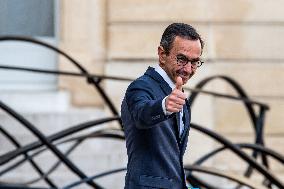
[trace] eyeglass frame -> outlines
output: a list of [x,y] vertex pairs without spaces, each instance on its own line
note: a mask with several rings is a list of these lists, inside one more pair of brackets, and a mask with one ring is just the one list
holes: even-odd
[[[205,61],[198,60],[200,59],[196,60],[192,59],[192,60],[187,58],[186,56],[182,54],[178,54],[177,56],[176,54],[176,62],[179,66],[183,66],[183,67],[187,65],[190,61],[191,67],[196,68],[197,68],[201,67],[204,62]],[[183,61],[185,62],[180,62]]]

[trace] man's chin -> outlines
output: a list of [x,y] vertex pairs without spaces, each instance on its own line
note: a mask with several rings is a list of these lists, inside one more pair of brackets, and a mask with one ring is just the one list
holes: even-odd
[[189,78],[190,77],[182,77],[183,85],[184,85],[188,82]]
[[187,76],[188,77],[181,76],[183,83],[184,86],[188,81],[194,74],[191,75]]

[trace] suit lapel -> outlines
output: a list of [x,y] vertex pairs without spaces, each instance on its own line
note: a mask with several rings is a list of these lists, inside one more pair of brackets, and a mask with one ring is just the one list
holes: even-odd
[[[148,67],[147,71],[144,73],[154,79],[155,81],[159,83],[160,86],[163,91],[165,96],[169,95],[172,91],[171,87],[169,85],[158,72],[156,72],[154,68],[150,67]],[[179,113],[175,113],[176,123],[174,130],[175,128],[175,130],[177,141],[178,143],[180,140],[179,132],[180,124],[180,118]]]
[[[180,150],[181,152],[190,126],[190,118],[191,120],[190,113],[190,109],[189,105],[188,100],[186,100],[186,104],[183,106],[184,116],[185,116],[184,121],[184,128],[183,132],[181,136],[179,135],[180,125],[180,117],[179,113],[175,113],[176,123],[174,127],[174,131],[176,135],[177,142],[179,145]],[[172,90],[168,83],[166,82],[158,72],[156,72],[154,68],[150,67],[148,67],[147,72],[146,70],[145,75],[147,75],[156,81],[160,86],[165,96],[169,95],[170,94]]]
[[[176,121],[176,126],[177,140],[181,142],[183,142],[187,132],[188,132],[190,122],[188,100],[186,100],[186,103],[183,108],[185,119],[184,125],[184,129],[181,138],[179,134],[180,126],[180,117],[179,113],[175,113]],[[163,79],[161,75],[158,72],[157,73],[153,67],[148,67],[148,68],[145,73],[147,75],[154,79],[155,81],[159,83],[161,88],[165,94],[165,95],[169,95],[170,94],[172,90],[168,83]]]

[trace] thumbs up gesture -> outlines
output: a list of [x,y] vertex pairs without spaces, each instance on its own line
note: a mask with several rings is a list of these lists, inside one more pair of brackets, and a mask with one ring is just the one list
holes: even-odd
[[185,103],[186,96],[182,91],[182,87],[183,83],[182,78],[178,76],[176,79],[176,86],[174,90],[172,90],[171,94],[167,97],[165,101],[166,109],[169,112],[177,112],[181,111],[182,108]]

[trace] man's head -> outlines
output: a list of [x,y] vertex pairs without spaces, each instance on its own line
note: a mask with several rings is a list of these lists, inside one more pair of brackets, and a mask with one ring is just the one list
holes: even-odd
[[203,42],[200,36],[195,29],[191,26],[187,24],[181,23],[173,23],[166,28],[163,34],[160,42],[160,46],[158,48],[159,62],[160,66],[164,69],[173,82],[176,82],[176,77],[178,76],[182,77],[183,83],[184,84],[189,80],[196,71],[197,65],[195,64],[200,64],[200,57],[202,53],[203,47]]

